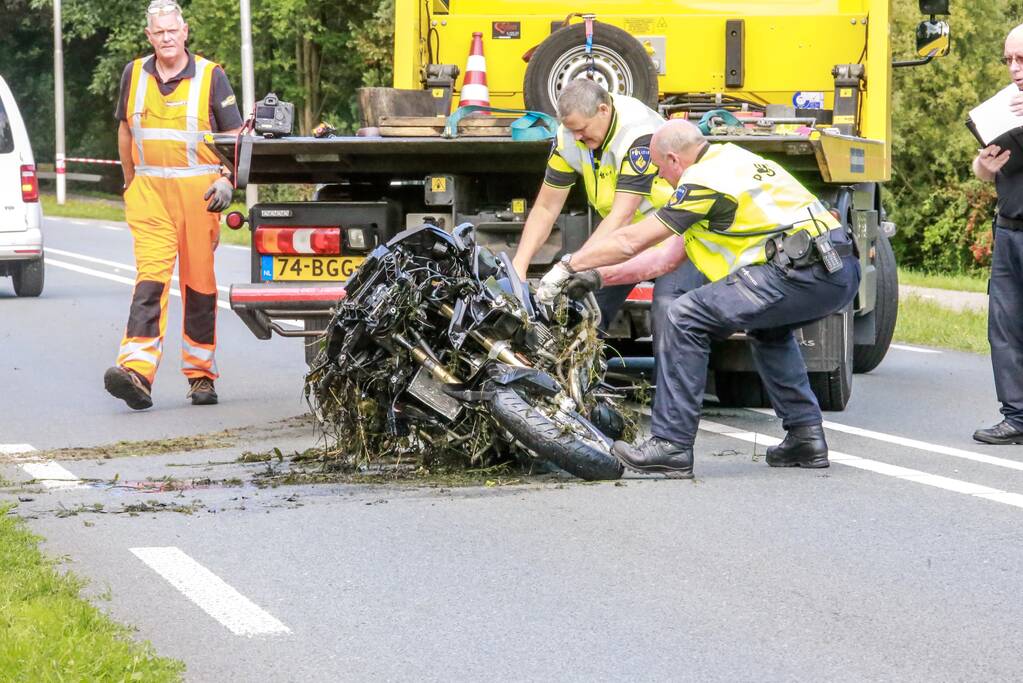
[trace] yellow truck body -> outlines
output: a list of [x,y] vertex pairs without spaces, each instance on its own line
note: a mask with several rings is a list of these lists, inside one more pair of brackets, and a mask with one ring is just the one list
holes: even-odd
[[[496,107],[523,108],[524,54],[551,34],[552,28],[574,13],[593,13],[598,21],[617,26],[634,36],[660,64],[658,87],[661,97],[679,93],[722,93],[756,103],[790,105],[797,93],[814,93],[823,97],[822,109],[832,109],[836,90],[832,69],[838,64],[863,64],[866,75],[860,93],[858,137],[867,140],[863,173],[826,179],[835,182],[885,181],[890,178],[892,49],[889,25],[889,0],[751,0],[724,2],[705,0],[546,2],[535,0],[396,0],[394,63],[394,88],[422,88],[422,71],[428,63],[450,63],[464,68],[474,32],[482,32],[491,104]],[[726,24],[739,19],[744,23],[742,87],[726,86]],[[831,139],[828,153],[849,154],[849,141]],[[835,169],[849,168],[836,162]],[[512,26],[511,32],[497,29]]]

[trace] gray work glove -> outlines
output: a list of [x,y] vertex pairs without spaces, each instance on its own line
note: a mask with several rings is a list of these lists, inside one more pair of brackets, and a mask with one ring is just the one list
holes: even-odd
[[233,184],[225,177],[220,177],[210,185],[202,198],[209,200],[206,207],[207,211],[217,213],[221,212],[230,205],[233,195]]
[[583,298],[588,294],[596,291],[602,287],[602,279],[599,273],[596,269],[591,269],[572,274],[564,286],[564,294],[571,300],[579,300]]
[[573,274],[563,263],[559,261],[542,278],[537,288],[535,297],[539,303],[547,305],[552,305],[557,298],[563,293],[564,287]]

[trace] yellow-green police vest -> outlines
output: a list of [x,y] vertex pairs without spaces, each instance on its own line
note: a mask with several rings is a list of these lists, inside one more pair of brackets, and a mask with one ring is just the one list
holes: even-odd
[[[613,131],[603,147],[597,171],[594,170],[592,151],[581,142],[576,141],[571,131],[560,125],[558,129],[556,151],[569,166],[583,178],[589,203],[604,218],[610,211],[613,203],[620,167],[628,158],[630,145],[639,137],[653,134],[665,121],[660,115],[635,98],[611,94],[616,118]],[[671,196],[673,187],[658,176],[654,181],[650,194],[645,196],[633,220],[638,220],[657,208],[663,206]]]
[[[721,232],[711,231],[707,219],[696,222],[684,234],[687,255],[694,265],[712,281],[720,279],[742,267],[766,262],[765,245],[770,235],[748,235],[787,225],[794,226],[788,233],[807,230],[813,235],[839,227],[839,223],[820,201],[779,165],[733,144],[711,144],[701,159],[682,174],[677,189],[668,204],[668,208],[682,208],[706,214],[710,206],[700,206],[701,201],[713,203],[713,198],[700,199],[701,191],[694,188],[706,188],[723,194],[736,202],[737,206],[733,223]],[[816,226],[811,217],[817,218]]]

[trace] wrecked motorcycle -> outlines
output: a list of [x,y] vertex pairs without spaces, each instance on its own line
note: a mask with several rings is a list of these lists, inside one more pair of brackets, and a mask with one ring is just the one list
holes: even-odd
[[324,335],[321,351],[306,379],[306,396],[313,410],[350,464],[367,465],[383,456],[430,465],[438,460],[483,466],[511,460],[548,462],[578,477],[591,480],[620,478],[623,468],[610,451],[612,439],[619,438],[628,421],[616,407],[614,396],[602,391],[603,353],[596,331],[600,316],[591,294],[584,302],[562,301],[555,309],[537,305],[505,253],[496,254],[475,243],[473,226],[466,223],[449,233],[429,224],[409,229],[372,251],[346,284],[346,296],[339,302]]

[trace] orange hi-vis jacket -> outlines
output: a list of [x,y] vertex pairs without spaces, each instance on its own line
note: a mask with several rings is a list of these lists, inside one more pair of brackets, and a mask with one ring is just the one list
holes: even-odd
[[134,238],[138,273],[127,325],[117,363],[138,372],[152,383],[161,358],[171,278],[177,258],[183,306],[182,369],[187,378],[218,377],[214,356],[217,291],[213,265],[213,251],[219,235],[219,215],[206,211],[203,193],[219,177],[220,165],[215,155],[203,143],[204,136],[212,131],[210,107],[212,76],[217,65],[195,54],[195,77],[181,79],[171,93],[162,95],[156,77],[142,67],[154,55],[133,61],[125,118],[132,132],[135,176],[125,193],[126,217]]
[[166,97],[161,94],[154,78],[143,69],[143,64],[153,56],[133,61],[132,84],[128,94],[128,115],[134,141],[133,158],[137,175],[176,178],[219,173],[219,162],[214,154],[202,144],[203,137],[212,131],[209,102],[213,70],[217,65],[197,55],[195,55],[195,78],[182,80],[178,87]]

